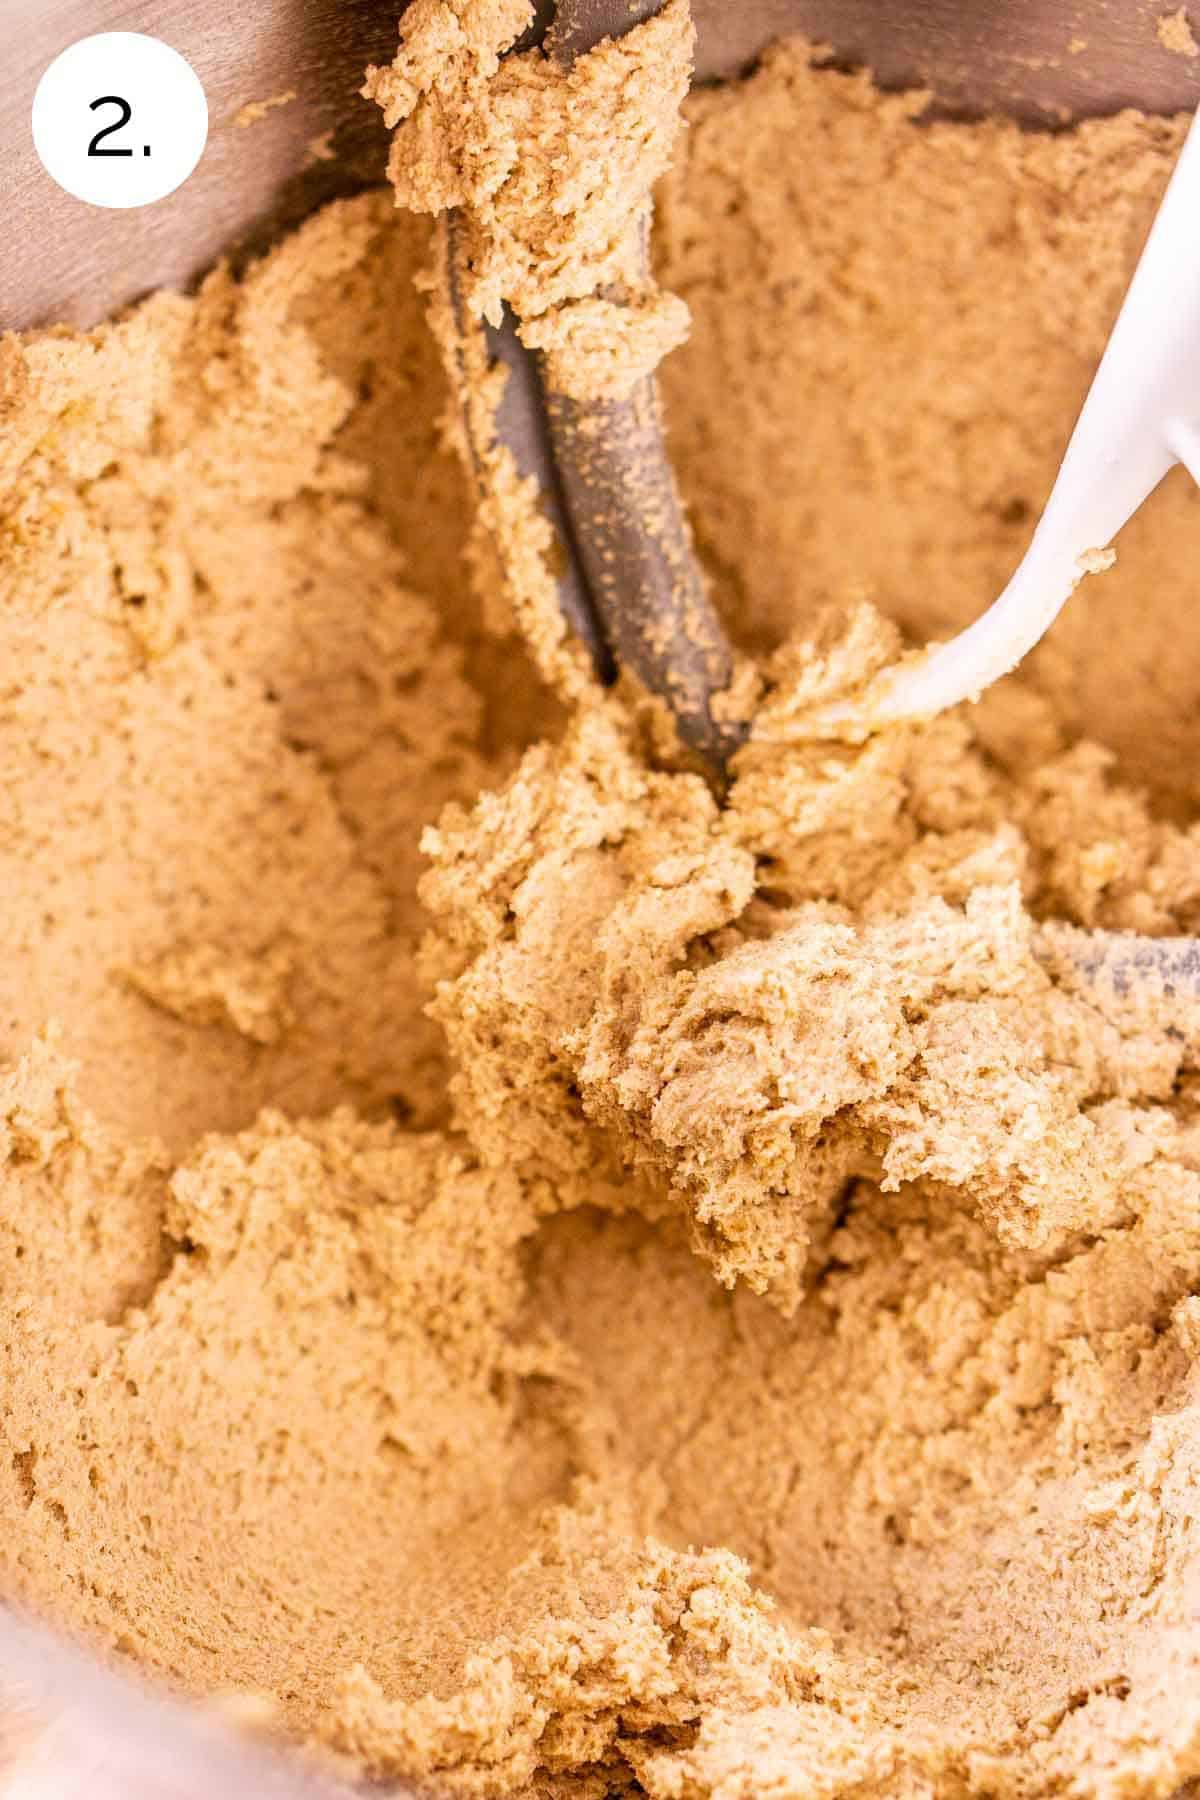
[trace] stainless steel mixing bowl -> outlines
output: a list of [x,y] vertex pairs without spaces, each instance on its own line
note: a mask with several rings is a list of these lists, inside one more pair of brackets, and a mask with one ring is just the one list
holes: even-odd
[[[365,64],[390,60],[397,39],[396,7],[376,0],[253,0],[239,8],[203,0],[0,0],[0,192],[4,255],[0,259],[0,328],[93,322],[155,287],[190,284],[222,254],[244,260],[324,202],[381,181],[387,146],[378,111],[358,96]],[[771,39],[795,31],[832,46],[838,66],[870,65],[884,87],[928,86],[936,115],[973,118],[997,110],[1039,129],[1133,105],[1162,113],[1194,107],[1200,92],[1198,64],[1167,53],[1155,34],[1158,7],[1143,0],[705,0],[692,0],[699,31],[698,79],[717,80],[744,71]],[[247,1800],[335,1800],[350,1790],[302,1776],[232,1739],[212,1715],[145,1694],[17,1615],[0,1613],[0,1694],[10,1710],[0,1721],[0,1756],[6,1738],[27,1739],[32,1751],[0,1793],[21,1800]],[[156,34],[187,56],[204,84],[211,108],[209,145],[195,174],[171,197],[141,211],[98,213],[62,192],[39,165],[30,133],[31,98],[43,69],[58,52],[82,36],[118,28]],[[234,120],[240,106],[289,93],[295,96],[243,131]]]
[[[187,284],[223,253],[251,254],[331,197],[356,191],[381,179],[387,146],[377,110],[357,96],[366,63],[389,61],[396,47],[398,5],[372,0],[254,0],[240,7],[200,0],[0,0],[0,180],[5,254],[0,259],[0,329],[61,321],[87,325],[155,286]],[[840,63],[869,65],[885,87],[928,85],[942,113],[970,117],[996,109],[1040,127],[1133,104],[1164,113],[1197,104],[1197,65],[1164,50],[1155,33],[1156,14],[1166,8],[1139,0],[775,0],[692,0],[699,33],[698,79],[715,80],[747,69],[766,42],[794,31],[832,46]],[[157,34],[189,59],[207,89],[210,111],[209,145],[197,171],[176,193],[150,208],[100,215],[59,190],[37,161],[28,124],[33,91],[43,69],[58,52],[83,35],[116,28]],[[245,102],[295,94],[246,131],[234,119]],[[329,158],[314,157],[312,145],[328,135]]]

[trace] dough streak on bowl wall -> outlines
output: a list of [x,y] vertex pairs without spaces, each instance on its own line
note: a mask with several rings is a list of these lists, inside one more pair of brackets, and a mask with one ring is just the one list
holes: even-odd
[[[47,332],[3,341],[0,882],[5,922],[0,1109],[4,1590],[186,1692],[261,1696],[280,1728],[378,1777],[426,1776],[463,1795],[1166,1795],[1200,1771],[1200,1141],[1192,1043],[1155,1007],[1099,1001],[1033,955],[1039,920],[1170,934],[1200,930],[1200,847],[1193,817],[1200,632],[1192,593],[1200,503],[1172,478],[1025,670],[975,709],[850,750],[789,743],[789,720],[894,655],[898,631],[942,632],[980,607],[1018,559],[1183,134],[1183,123],[1123,115],[1056,136],[920,121],[920,97],[885,96],[792,43],[741,86],[698,94],[657,195],[656,273],[691,308],[691,338],[662,365],[672,447],[758,725],[726,806],[662,761],[635,696],[555,700],[521,650],[441,423],[448,402],[415,276],[431,262],[431,226],[379,193],[331,206],[237,281],[217,271],[191,299],[164,293],[94,333]],[[677,0],[670,31],[624,42],[635,131],[687,31]],[[451,127],[421,83],[467,74],[416,68],[399,160]]]

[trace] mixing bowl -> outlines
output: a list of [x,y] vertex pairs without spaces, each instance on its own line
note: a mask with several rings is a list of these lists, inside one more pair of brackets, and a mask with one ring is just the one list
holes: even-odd
[[[0,143],[7,253],[0,261],[0,327],[21,329],[60,321],[87,326],[157,286],[189,285],[221,255],[245,261],[326,201],[382,181],[387,144],[377,110],[357,96],[366,63],[388,61],[396,41],[396,10],[373,0],[263,0],[234,10],[213,0],[149,0],[132,15],[122,0],[46,0],[31,13],[27,0],[0,0]],[[1194,103],[1194,74],[1185,61],[1157,52],[1142,0],[1119,0],[1090,8],[1083,27],[1075,0],[777,0],[693,0],[699,35],[698,79],[713,81],[744,71],[771,38],[794,31],[830,44],[839,65],[868,64],[885,87],[929,86],[937,115],[969,118],[1000,110],[1037,129],[1131,105],[1166,113]],[[233,1733],[220,1710],[180,1705],[109,1671],[39,1626],[12,1613],[0,1616],[0,1684],[9,1702],[2,1740],[14,1759],[7,1792],[15,1800],[200,1800],[201,1795],[331,1798],[349,1788],[297,1772]],[[205,85],[210,111],[209,145],[196,174],[168,199],[144,210],[99,214],[56,188],[37,160],[28,124],[33,91],[48,61],[78,37],[131,27],[159,36],[186,55]],[[238,115],[249,102],[279,100],[246,130]],[[1067,42],[1082,29],[1087,54],[1069,55]]]

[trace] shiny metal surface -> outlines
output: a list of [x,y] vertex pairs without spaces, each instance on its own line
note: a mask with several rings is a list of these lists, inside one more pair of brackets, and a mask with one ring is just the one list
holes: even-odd
[[[74,1646],[6,1607],[0,1607],[0,1800],[252,1800],[361,1800],[365,1790],[301,1766],[298,1761],[236,1732],[217,1710],[191,1706],[148,1689],[133,1677],[104,1667]],[[374,1789],[378,1800],[417,1800],[413,1789]]]
[[[0,327],[26,327],[58,320],[87,325],[157,285],[187,285],[223,254],[246,256],[325,201],[382,180],[387,144],[377,109],[358,95],[366,63],[389,60],[396,44],[398,7],[379,0],[259,0],[237,7],[206,0],[0,0],[0,219]],[[1194,106],[1200,95],[1200,62],[1166,52],[1156,34],[1159,6],[1140,0],[867,0],[693,0],[699,33],[698,78],[708,80],[743,71],[773,38],[796,31],[831,45],[839,64],[872,66],[884,86],[929,85],[939,111],[962,117],[998,110],[1038,126],[1135,103],[1157,112]],[[36,161],[29,122],[33,91],[48,61],[79,36],[110,29],[143,30],[162,37],[192,61],[209,95],[211,136],[198,170],[174,196],[140,211],[99,213],[60,191]],[[290,93],[296,96],[246,128],[235,122],[241,106]]]

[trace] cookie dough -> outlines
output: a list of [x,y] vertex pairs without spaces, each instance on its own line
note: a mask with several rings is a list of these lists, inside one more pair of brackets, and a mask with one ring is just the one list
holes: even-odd
[[[968,617],[1016,558],[1182,133],[1128,114],[1055,137],[919,122],[921,97],[884,96],[791,44],[740,87],[698,96],[658,201],[658,274],[695,322],[663,372],[674,448],[714,588],[742,648],[754,729],[726,807],[666,759],[635,700],[540,684],[490,587],[481,607],[463,562],[473,504],[440,426],[447,399],[414,278],[432,265],[430,225],[377,194],[328,208],[238,282],[218,271],[193,299],[163,294],[100,330],[3,342],[0,887],[7,917],[0,1087],[0,1509],[4,1590],[184,1693],[245,1696],[287,1736],[368,1774],[476,1797],[1167,1796],[1200,1772],[1200,1148],[1196,1018],[1166,1000],[1125,1001],[1079,976],[1074,931],[1200,931],[1200,843],[1194,817],[1194,493],[1171,481],[1025,673],[972,710],[853,749],[804,742],[796,719],[919,636]],[[524,88],[484,34],[482,83]],[[502,36],[524,8],[484,4],[474,13]]]

